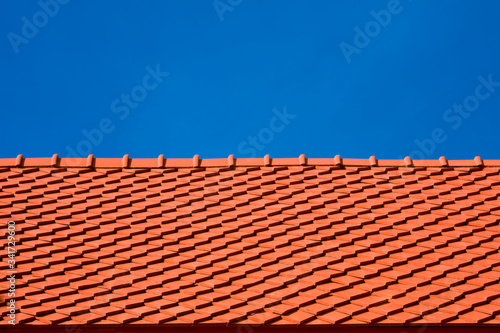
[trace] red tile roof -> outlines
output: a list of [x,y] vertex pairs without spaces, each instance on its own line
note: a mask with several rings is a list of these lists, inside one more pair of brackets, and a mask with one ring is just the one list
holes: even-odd
[[[413,160],[340,159],[307,159],[303,156],[292,159],[236,159],[232,156],[226,159],[165,159],[163,155],[156,159],[130,159],[127,155],[120,159],[82,158],[26,158],[0,159],[0,213],[5,231],[8,219],[16,222],[16,321],[21,327],[79,325],[110,326],[159,325],[164,327],[218,325],[300,326],[304,327],[366,325],[500,325],[500,160]],[[7,250],[4,246],[0,255],[0,280],[5,281],[9,274]],[[8,282],[0,284],[0,300],[3,305],[9,298]],[[2,306],[0,324],[9,326],[6,306]]]

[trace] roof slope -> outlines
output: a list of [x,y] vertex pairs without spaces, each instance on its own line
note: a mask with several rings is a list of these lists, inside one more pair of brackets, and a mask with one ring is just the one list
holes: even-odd
[[[412,161],[408,159],[395,161],[324,159],[233,159],[201,160],[197,157],[184,160],[147,159],[61,159],[56,156],[46,159],[0,159],[0,214],[3,221],[15,220],[17,241],[16,320],[21,325],[177,325],[229,324],[300,325],[496,325],[500,324],[500,161],[483,161],[479,158],[469,161]],[[0,280],[6,282],[8,268],[6,250],[4,246],[1,253]],[[0,301],[9,300],[7,283],[0,284]],[[0,325],[8,325],[7,309],[2,305]]]

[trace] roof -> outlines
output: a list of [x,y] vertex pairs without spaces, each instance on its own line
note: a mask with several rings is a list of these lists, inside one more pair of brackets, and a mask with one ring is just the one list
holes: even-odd
[[[500,325],[500,160],[421,160],[341,159],[306,159],[304,155],[291,159],[254,158],[193,159],[132,159],[127,155],[120,159],[82,158],[25,158],[0,159],[0,218],[15,221],[16,245],[16,327],[136,327],[140,325],[160,327],[320,327],[429,326]],[[0,254],[0,281],[10,276],[6,247]],[[0,300],[3,305],[11,299],[7,282],[0,285]],[[8,309],[2,305],[0,325],[8,325]]]

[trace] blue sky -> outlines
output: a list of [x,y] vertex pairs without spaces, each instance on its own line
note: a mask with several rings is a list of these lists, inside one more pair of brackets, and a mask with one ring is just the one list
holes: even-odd
[[499,159],[500,87],[500,3],[496,1],[442,1],[420,0],[347,1],[241,0],[191,1],[110,1],[52,0],[30,1],[4,0],[0,3],[0,78],[2,159],[22,153],[25,157],[72,156],[120,157],[128,153],[132,159],[158,156],[216,158],[233,154],[237,157],[295,157],[305,153],[307,157],[332,157],[338,154],[347,158],[400,158],[409,155],[415,158],[435,159],[443,155],[450,159],[471,159],[478,155],[485,159]]

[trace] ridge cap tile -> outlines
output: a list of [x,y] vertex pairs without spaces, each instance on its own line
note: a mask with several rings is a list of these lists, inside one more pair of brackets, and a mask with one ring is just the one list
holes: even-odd
[[211,166],[217,167],[238,166],[299,166],[303,165],[318,166],[339,166],[398,167],[408,166],[417,167],[434,167],[438,168],[453,167],[500,167],[500,160],[483,160],[478,156],[470,160],[447,160],[443,156],[436,160],[411,160],[408,156],[401,160],[377,159],[373,156],[367,159],[351,158],[342,158],[338,155],[333,158],[305,158],[304,154],[300,155],[299,159],[289,158],[276,158],[270,159],[268,154],[263,158],[236,158],[231,154],[229,158],[201,159],[196,155],[192,158],[165,158],[163,154],[156,158],[129,158],[128,153],[121,158],[95,158],[92,154],[85,158],[77,158],[59,157],[57,153],[48,158],[25,157],[21,154],[14,158],[0,158],[0,167],[54,167],[88,167],[121,168],[129,166],[136,168],[149,168],[149,169],[170,167],[181,168],[206,167]]

